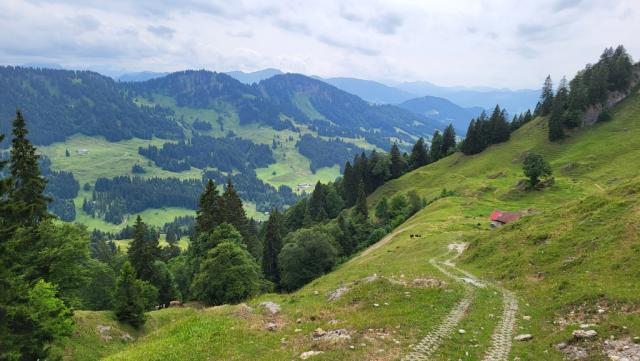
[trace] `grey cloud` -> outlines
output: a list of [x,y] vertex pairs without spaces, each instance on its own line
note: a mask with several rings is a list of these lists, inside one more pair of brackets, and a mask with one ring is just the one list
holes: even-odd
[[287,31],[300,34],[307,35],[311,35],[311,31],[308,26],[303,23],[295,22],[283,19],[278,19],[280,20],[275,21],[275,25],[280,28]]
[[175,29],[165,26],[159,25],[161,26],[148,26],[147,29],[150,32],[159,37],[167,39],[171,39],[175,33]]
[[83,31],[92,31],[100,29],[101,23],[96,18],[90,15],[77,15],[75,16],[67,17],[67,21],[74,26],[78,28]]
[[523,45],[516,48],[510,49],[513,52],[524,58],[528,59],[532,59],[538,57],[539,53],[538,51],[528,46],[524,45]]
[[370,56],[375,56],[379,55],[379,51],[374,49],[353,45],[340,41],[331,38],[323,35],[321,35],[316,37],[317,40],[327,45],[356,52],[363,55]]
[[550,40],[556,36],[555,30],[562,25],[548,25],[526,24],[520,24],[517,28],[517,34],[524,39],[529,41],[533,41]]
[[226,34],[233,37],[240,38],[252,38],[254,37],[254,33],[252,31],[246,30],[248,31],[235,31],[237,32],[231,31],[227,31]]
[[395,34],[398,28],[400,28],[404,23],[404,19],[400,15],[396,14],[386,14],[379,17],[373,19],[369,21],[369,24],[380,33],[388,35]]
[[556,0],[552,6],[553,10],[556,11],[560,11],[576,7],[583,3],[583,0]]
[[468,26],[466,29],[467,32],[471,34],[476,34],[478,32],[478,28],[473,26]]

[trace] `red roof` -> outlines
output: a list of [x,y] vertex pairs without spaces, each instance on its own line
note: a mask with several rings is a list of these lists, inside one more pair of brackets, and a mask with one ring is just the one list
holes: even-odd
[[521,218],[522,214],[519,212],[507,212],[496,210],[491,213],[491,221],[496,221],[504,224],[516,221]]

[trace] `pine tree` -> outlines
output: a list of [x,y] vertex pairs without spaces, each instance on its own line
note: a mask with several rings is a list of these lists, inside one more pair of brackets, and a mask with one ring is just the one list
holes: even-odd
[[[12,218],[10,214],[10,206],[9,202],[6,197],[9,192],[11,188],[11,178],[8,177],[0,179],[0,254],[6,254],[2,248],[3,243],[8,240],[10,232],[10,226],[9,222]],[[7,163],[6,161],[0,160],[0,174],[2,174],[3,169]],[[4,138],[4,134],[0,134],[0,145]]]
[[413,147],[410,157],[410,161],[411,169],[416,169],[425,165],[429,163],[429,157],[424,140],[421,136]]
[[360,215],[366,219],[368,218],[368,209],[366,195],[364,189],[364,184],[365,183],[361,182],[358,188],[358,193],[355,209],[356,214]]
[[282,243],[285,232],[284,225],[281,213],[277,209],[273,209],[269,216],[269,218],[265,225],[264,245],[263,249],[262,266],[263,273],[267,279],[271,281],[275,284],[279,284],[280,280],[280,276],[277,259],[282,247]]
[[47,207],[51,199],[44,195],[46,180],[41,175],[38,163],[39,156],[36,153],[36,149],[27,138],[28,132],[25,121],[20,111],[17,111],[15,119],[13,123],[13,134],[12,147],[10,155],[10,164],[11,176],[13,184],[9,197],[9,201],[16,209],[14,222],[17,224],[24,225],[33,225],[37,224],[41,221],[50,217]]
[[246,215],[241,198],[236,191],[231,179],[229,178],[222,197],[222,212],[224,216],[224,221],[234,226],[239,231],[242,236],[247,249],[255,259],[259,259],[262,252],[257,235],[251,232],[251,228],[249,226],[249,221]]
[[325,209],[326,198],[326,194],[325,187],[318,181],[312,193],[308,203],[308,211],[311,222],[316,223],[325,221],[329,217]]
[[121,322],[125,322],[137,328],[143,325],[145,321],[144,306],[144,302],[140,283],[136,279],[134,269],[130,263],[126,262],[122,267],[116,283],[116,288],[114,294],[114,311],[116,316]]
[[436,162],[443,157],[443,151],[442,153],[443,145],[443,137],[439,130],[436,130],[431,140],[430,154],[430,158],[432,162]]
[[445,129],[443,135],[442,152],[445,156],[450,154],[454,152],[456,147],[456,136],[455,131],[451,123]]
[[386,224],[389,220],[389,208],[388,199],[384,196],[378,203],[376,206],[375,211],[375,215],[377,220],[379,224]]
[[554,99],[550,116],[548,121],[549,141],[555,141],[564,138],[564,132],[563,128],[565,123],[565,113],[569,98],[568,91],[566,84],[566,79],[562,78],[561,82],[559,83],[558,90]]
[[506,119],[506,111],[501,109],[497,104],[489,120],[489,127],[491,135],[490,144],[497,144],[508,140],[510,136],[510,132],[509,125]]
[[540,111],[538,115],[545,116],[551,113],[553,101],[553,84],[550,75],[548,75],[544,83],[542,90],[540,104]]
[[137,216],[133,229],[133,237],[128,250],[128,257],[130,262],[139,278],[148,282],[153,276],[153,265],[160,255],[160,251],[158,239],[156,235],[149,231],[147,225],[143,222],[141,217]]
[[391,180],[399,177],[404,173],[405,165],[402,155],[397,144],[398,143],[394,143],[390,151],[391,161],[391,165],[390,169],[391,173]]
[[204,191],[200,197],[196,216],[195,231],[196,235],[209,233],[218,225],[224,221],[223,218],[221,208],[222,199],[219,195],[215,184],[213,180],[209,179]]
[[359,182],[351,163],[347,161],[345,165],[342,184],[342,195],[344,200],[347,207],[351,207],[355,204],[357,193],[357,186]]
[[461,146],[462,152],[466,155],[470,155],[475,154],[475,149],[477,148],[478,138],[477,132],[476,119],[472,119],[468,127],[467,131],[466,136]]

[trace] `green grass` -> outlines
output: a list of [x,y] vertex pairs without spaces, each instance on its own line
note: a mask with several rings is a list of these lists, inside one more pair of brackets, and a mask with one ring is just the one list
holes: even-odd
[[[265,331],[264,323],[273,319],[256,310],[248,315],[231,306],[203,310],[150,334],[109,358],[113,360],[147,359],[156,360],[244,359],[261,360],[296,359],[303,350],[319,349],[326,352],[313,360],[397,360],[437,324],[462,297],[462,287],[433,268],[427,260],[447,254],[446,245],[455,242],[470,242],[470,247],[459,261],[459,266],[515,292],[520,304],[516,332],[534,334],[531,342],[514,343],[510,358],[519,357],[523,360],[562,360],[564,355],[554,349],[553,344],[567,340],[579,323],[597,321],[598,339],[583,345],[590,351],[590,360],[604,360],[599,348],[606,337],[640,336],[640,232],[640,178],[637,171],[640,154],[640,96],[636,93],[614,110],[612,121],[576,131],[561,143],[548,143],[544,119],[537,119],[515,132],[509,142],[493,146],[475,157],[456,154],[390,182],[369,197],[371,207],[380,199],[414,190],[428,198],[435,198],[445,187],[456,192],[455,196],[437,200],[403,224],[395,236],[356,257],[298,291],[288,295],[263,295],[248,302],[252,307],[264,299],[281,303],[284,312],[276,319],[284,325],[276,332]],[[458,327],[470,331],[462,335],[453,333],[432,357],[437,360],[480,360],[490,345],[490,338],[495,326],[502,307],[501,296],[491,287],[474,291],[473,303]],[[542,154],[553,166],[556,184],[543,191],[518,191],[514,185],[522,178],[521,163],[524,153],[532,150]],[[409,280],[419,277],[436,277],[448,282],[444,289],[415,289],[380,281],[358,285],[336,302],[326,301],[326,294],[335,288],[374,274]],[[343,328],[352,331],[352,340],[346,344],[330,346],[316,344],[310,335],[316,326],[326,329]],[[528,210],[531,214],[513,224],[492,231],[489,227],[489,214],[493,209]],[[381,338],[369,330],[381,329],[389,337]],[[409,238],[408,233],[421,233],[423,238]],[[334,326],[327,325],[332,318],[342,321]],[[601,314],[595,311],[600,306],[606,310]]]

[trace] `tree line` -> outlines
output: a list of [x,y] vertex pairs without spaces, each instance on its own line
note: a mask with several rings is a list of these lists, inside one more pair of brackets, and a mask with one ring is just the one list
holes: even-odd
[[[609,103],[611,95],[626,95],[634,83],[634,67],[632,59],[624,47],[620,45],[615,49],[611,47],[604,50],[598,62],[594,64],[589,64],[582,70],[569,82],[563,76],[554,95],[552,78],[548,76],[545,80],[541,94],[541,98],[536,107],[535,116],[548,116],[548,137],[550,141],[557,141],[564,138],[566,129],[572,129],[583,125],[585,121],[593,122],[610,120]],[[587,119],[589,112],[598,116],[593,119]]]

